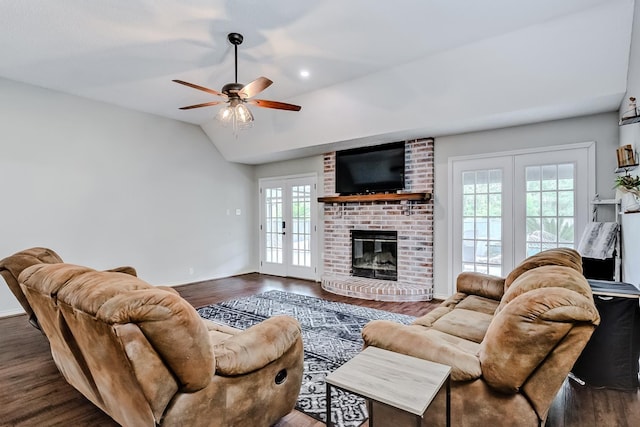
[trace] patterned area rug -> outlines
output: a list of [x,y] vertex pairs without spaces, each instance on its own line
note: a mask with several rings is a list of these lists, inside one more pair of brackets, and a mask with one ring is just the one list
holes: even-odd
[[[295,408],[322,422],[326,422],[325,376],[339,367],[362,350],[363,342],[361,336],[362,327],[372,319],[385,319],[407,324],[413,321],[414,317],[342,303],[329,301],[318,298],[280,291],[269,291],[261,294],[220,303],[197,309],[201,317],[240,329],[245,329],[275,315],[285,314],[296,318],[301,324],[304,349],[304,371],[302,388]],[[366,404],[364,400],[351,394],[332,389],[332,420],[338,427],[359,427],[367,418]]]

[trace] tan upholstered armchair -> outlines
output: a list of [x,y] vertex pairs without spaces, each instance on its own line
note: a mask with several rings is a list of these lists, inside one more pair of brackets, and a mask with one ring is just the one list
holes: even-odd
[[99,272],[86,267],[60,263],[32,265],[19,275],[20,286],[50,343],[54,360],[67,381],[122,426],[269,426],[291,411],[295,405],[301,384],[303,367],[303,352],[300,328],[296,319],[279,315],[244,331],[239,331],[201,319],[195,310],[172,289],[152,286],[134,276],[117,272]]
[[50,264],[63,262],[60,256],[50,249],[39,247],[34,247],[17,253],[0,260],[0,273],[6,281],[7,285],[27,314],[29,322],[35,327],[40,329],[38,320],[20,287],[18,281],[18,276],[23,270],[32,265],[46,263]]
[[[402,325],[387,321],[372,321],[363,328],[363,337],[366,345],[379,347],[452,366],[451,401],[451,421],[454,426],[533,426],[544,425],[550,405],[600,320],[588,283],[582,274],[579,253],[569,249],[555,249],[532,256],[519,265],[506,279],[475,273],[462,273],[457,282],[458,292],[430,313],[418,319],[411,325]],[[445,409],[437,406],[430,410],[437,412]]]
[[[35,247],[18,252],[1,260],[0,261],[0,275],[2,275],[11,291],[27,314],[29,322],[36,328],[41,329],[37,318],[22,291],[18,282],[18,278],[21,272],[28,267],[37,264],[46,264],[63,263],[62,258],[54,251],[50,249],[41,247]],[[136,271],[133,267],[125,266],[111,270],[125,273],[136,276]]]

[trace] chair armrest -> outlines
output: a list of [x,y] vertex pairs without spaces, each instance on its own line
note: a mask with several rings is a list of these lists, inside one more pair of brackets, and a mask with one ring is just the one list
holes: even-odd
[[216,360],[216,373],[224,375],[239,375],[255,371],[278,359],[299,340],[301,340],[301,331],[298,321],[288,316],[274,316],[237,334],[214,346],[214,352]]
[[207,319],[202,319],[209,332],[214,331],[229,335],[236,335],[243,332],[242,330],[223,324]]
[[504,294],[504,285],[505,279],[500,277],[474,272],[463,272],[457,276],[456,287],[457,291],[467,294],[476,295],[487,298],[493,299],[499,301]]
[[116,272],[128,274],[132,276],[136,276],[137,278],[137,272],[134,267],[128,266],[120,266],[122,267],[118,267],[111,269],[106,270],[104,271],[111,272]]
[[174,288],[170,286],[162,285],[157,285],[159,286],[155,286],[155,288],[173,293],[179,296],[180,296],[179,292]]
[[475,353],[455,343],[461,339],[417,325],[405,325],[385,320],[374,320],[364,326],[362,333],[366,346],[373,346],[399,353],[451,366],[452,370],[451,377],[453,381],[466,381],[479,378],[482,374],[480,362]]

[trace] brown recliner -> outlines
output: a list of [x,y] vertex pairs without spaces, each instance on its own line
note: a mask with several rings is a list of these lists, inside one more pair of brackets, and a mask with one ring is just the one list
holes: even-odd
[[[63,263],[62,258],[54,251],[50,249],[42,247],[35,247],[18,252],[1,260],[0,261],[0,275],[2,275],[10,289],[27,314],[29,323],[38,329],[41,329],[39,322],[30,305],[19,285],[18,278],[21,272],[25,269],[36,264],[48,264]],[[137,274],[135,268],[128,266],[122,266],[109,271],[114,271],[121,272],[135,276]]]
[[152,286],[134,276],[115,272],[100,272],[84,267],[61,263],[35,265],[24,270],[19,277],[19,283],[51,344],[53,358],[67,381],[122,426],[270,426],[293,409],[301,386],[303,367],[303,351],[300,327],[296,320],[287,316],[276,316],[244,331],[218,325],[200,318],[195,309],[171,289]]
[[[505,279],[476,273],[463,273],[458,277],[456,293],[431,312],[415,320],[412,325],[403,325],[387,321],[372,321],[362,329],[365,345],[378,347],[451,366],[451,425],[462,426],[544,426],[550,405],[600,320],[598,312],[594,304],[590,286],[582,274],[580,255],[571,249],[554,249],[529,257],[513,270]],[[441,420],[444,408],[440,400],[424,418]]]
[[59,255],[50,249],[41,247],[36,247],[18,252],[10,256],[0,260],[0,275],[2,275],[10,289],[27,314],[29,322],[36,328],[41,329],[38,320],[20,287],[18,281],[18,277],[23,270],[32,265],[45,263],[50,264],[63,262]]

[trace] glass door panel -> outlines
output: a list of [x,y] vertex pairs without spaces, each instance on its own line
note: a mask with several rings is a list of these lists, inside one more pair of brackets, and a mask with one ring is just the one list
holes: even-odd
[[260,272],[267,274],[305,278],[312,280],[316,280],[315,240],[317,203],[314,176],[282,179],[266,179],[260,181],[261,195],[261,259]]

